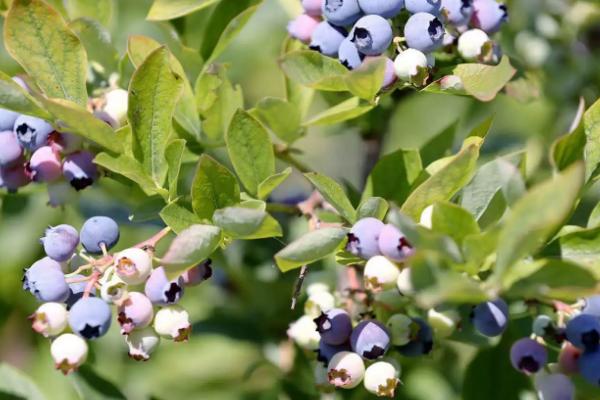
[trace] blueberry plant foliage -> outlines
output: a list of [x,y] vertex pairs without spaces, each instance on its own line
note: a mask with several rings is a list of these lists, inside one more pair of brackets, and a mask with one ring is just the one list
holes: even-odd
[[[256,0],[154,0],[146,18],[185,36],[185,18],[196,14],[206,27],[200,45],[193,49],[176,37],[164,42],[140,34],[128,36],[125,54],[117,51],[106,28],[114,2],[17,0],[4,4],[4,47],[23,72],[13,77],[0,72],[0,183],[8,200],[16,192],[37,194],[33,186],[46,185],[50,206],[62,207],[90,185],[109,192],[116,181],[133,189],[133,222],[153,221],[161,224],[150,238],[117,251],[111,248],[123,237],[113,218],[96,215],[77,228],[64,224],[47,228],[40,243],[46,256],[24,270],[23,287],[41,303],[31,317],[33,330],[51,339],[50,352],[57,369],[71,375],[82,398],[126,398],[84,362],[94,359],[92,342],[118,323],[132,360],[147,361],[161,341],[184,342],[191,337],[193,315],[176,303],[212,274],[210,261],[241,242],[271,240],[279,246],[269,257],[283,275],[300,274],[284,301],[304,314],[275,335],[290,362],[276,367],[280,382],[271,393],[297,398],[317,398],[321,393],[337,391],[340,396],[402,397],[412,389],[403,383],[403,370],[418,369],[420,364],[464,362],[456,389],[463,399],[512,399],[527,391],[544,399],[595,398],[600,386],[600,305],[597,294],[600,208],[592,209],[585,227],[571,224],[598,178],[600,161],[600,103],[581,104],[568,132],[555,140],[545,154],[546,174],[531,174],[531,152],[524,148],[483,158],[495,117],[487,115],[465,133],[452,124],[420,148],[399,148],[381,155],[382,133],[388,129],[395,107],[409,95],[442,94],[489,102],[498,96],[527,97],[537,81],[524,70],[528,63],[504,55],[497,39],[510,9],[494,0],[455,1],[417,0],[302,0],[278,60],[286,88],[284,97],[266,97],[248,105],[241,87],[229,80],[228,65],[218,61],[264,2]],[[362,188],[357,188],[314,170],[301,160],[298,144],[310,128],[338,124],[359,128],[364,143],[374,143]],[[44,398],[31,380],[7,364],[0,364],[0,392],[31,398]],[[302,176],[312,191],[302,198],[276,202],[273,194],[293,176]],[[321,263],[335,270],[336,280],[315,278],[304,284]],[[264,323],[245,319],[248,326]]]

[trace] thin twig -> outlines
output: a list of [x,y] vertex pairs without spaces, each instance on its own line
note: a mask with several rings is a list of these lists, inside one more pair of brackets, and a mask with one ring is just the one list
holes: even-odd
[[135,247],[145,249],[143,248],[148,248],[152,250],[154,250],[154,249],[160,240],[161,240],[165,237],[171,232],[171,228],[170,227],[166,227],[160,231],[152,237],[147,240],[140,243],[135,246]]
[[297,300],[300,295],[304,280],[308,271],[307,265],[303,265],[300,270],[300,272],[297,280],[295,286],[291,302],[291,309],[294,310],[296,306],[297,302]]

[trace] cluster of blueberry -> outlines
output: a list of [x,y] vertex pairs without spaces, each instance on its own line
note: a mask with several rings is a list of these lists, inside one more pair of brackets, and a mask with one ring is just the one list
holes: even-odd
[[[308,287],[308,299],[305,305],[305,315],[291,325],[287,333],[299,346],[316,351],[318,362],[315,375],[318,386],[324,389],[335,387],[349,389],[354,388],[362,382],[368,391],[379,396],[393,397],[398,384],[401,368],[396,356],[415,357],[429,354],[434,346],[434,337],[438,340],[452,335],[461,324],[460,312],[453,309],[429,309],[425,316],[408,316],[406,312],[393,313],[384,323],[371,316],[364,318],[371,313],[336,308],[336,303],[342,303],[341,294],[338,298],[322,284],[314,284]],[[396,227],[374,218],[363,218],[350,229],[345,250],[366,261],[363,271],[363,285],[367,294],[383,293],[388,290],[409,297],[414,291],[411,283],[410,268],[405,262],[415,251],[404,234]],[[502,335],[508,324],[508,304],[499,298],[473,306],[470,318],[472,325],[480,334],[490,337]]]
[[[23,287],[43,303],[31,317],[33,329],[46,337],[52,338],[51,353],[57,368],[66,374],[75,370],[86,360],[88,349],[86,340],[94,340],[106,334],[110,327],[112,318],[111,304],[116,305],[116,317],[129,349],[129,356],[136,360],[147,360],[160,341],[161,337],[177,341],[186,341],[191,330],[188,313],[177,304],[183,295],[184,287],[194,286],[209,278],[212,273],[209,260],[189,270],[175,280],[168,280],[163,266],[153,268],[154,244],[164,236],[165,230],[154,238],[137,246],[112,254],[108,252],[119,240],[120,232],[117,223],[109,217],[95,216],[85,222],[80,232],[70,225],[64,225],[48,228],[41,242],[47,256],[36,262],[24,272]],[[84,250],[77,252],[80,242]]]
[[[342,64],[351,70],[357,68],[369,57],[386,55],[392,42],[398,45],[395,61],[387,58],[387,68],[383,87],[390,87],[397,79],[420,84],[428,75],[428,69],[435,66],[435,58],[433,52],[443,47],[452,53],[454,44],[463,60],[493,63],[498,61],[500,54],[499,46],[491,41],[488,35],[497,32],[508,17],[506,6],[493,0],[301,0],[305,12],[289,23],[288,30],[290,35],[325,55],[338,58]],[[394,26],[403,26],[403,37],[394,37]],[[402,13],[403,8],[409,12],[409,18]],[[349,34],[346,27],[351,27]]]
[[[536,374],[536,388],[542,393],[552,393],[555,399],[574,399],[574,386],[568,376],[579,374],[592,385],[600,386],[600,295],[595,295],[584,299],[573,306],[568,306],[561,303],[556,303],[557,316],[556,321],[547,315],[540,315],[534,320],[531,337],[521,339],[514,343],[511,349],[511,362],[514,368],[528,375]],[[560,350],[556,364],[549,365],[549,352],[547,347],[554,348],[560,345]],[[550,371],[550,373],[544,371],[544,367]]]

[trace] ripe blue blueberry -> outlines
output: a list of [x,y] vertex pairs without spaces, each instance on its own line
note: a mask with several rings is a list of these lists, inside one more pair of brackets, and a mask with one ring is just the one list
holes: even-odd
[[212,266],[211,268],[212,260],[208,259],[203,262],[188,270],[181,275],[182,280],[184,286],[189,287],[196,286],[212,277],[213,273]]
[[494,33],[500,30],[502,24],[508,20],[508,11],[506,6],[493,0],[474,0],[473,5],[473,13],[471,18],[471,22],[473,26],[482,30],[490,34]]
[[600,387],[600,351],[593,351],[584,353],[579,357],[578,362],[579,371],[581,375],[586,381],[595,386]]
[[380,233],[384,226],[383,222],[377,219],[368,217],[370,218],[364,218],[355,223],[348,235],[346,250],[356,256],[367,259],[380,254],[378,243]]
[[13,130],[14,124],[19,115],[18,113],[10,110],[0,108],[0,130],[2,131],[9,130]]
[[584,299],[584,306],[582,309],[582,313],[587,314],[594,315],[592,316],[600,317],[600,295],[593,295],[595,296],[591,296]]
[[441,5],[441,0],[405,0],[405,6],[408,11],[413,14],[419,13],[423,12],[436,15],[439,13]]
[[385,18],[392,18],[399,14],[404,6],[404,0],[358,0],[359,5],[363,12],[363,13],[367,15],[372,14],[381,16]]
[[355,45],[350,38],[345,38],[342,42],[339,48],[338,53],[338,58],[342,65],[344,65],[348,70],[353,70],[359,67],[362,63],[365,57],[364,54],[360,53]]
[[416,49],[424,53],[429,53],[435,51],[443,45],[445,30],[441,21],[433,15],[428,13],[419,12],[411,16],[406,23],[404,30],[404,36],[409,47]]
[[45,232],[45,236],[40,239],[46,253],[50,258],[59,262],[63,262],[69,260],[74,253],[79,243],[79,232],[73,227],[67,224],[63,224],[55,227],[49,227]]
[[14,131],[21,145],[28,150],[33,151],[47,144],[50,135],[55,129],[47,122],[41,119],[34,117],[25,115],[21,115],[16,120],[14,124]]
[[78,191],[84,189],[93,184],[96,179],[98,174],[96,166],[93,162],[94,156],[90,152],[84,151],[79,151],[81,152],[74,153],[66,157],[63,164],[62,171],[64,176],[71,186]]
[[433,331],[430,325],[420,318],[413,318],[412,334],[408,343],[397,348],[402,355],[409,357],[414,357],[424,355],[430,353],[433,347]]
[[21,146],[14,133],[11,128],[11,130],[0,131],[0,167],[11,167],[19,163],[22,159],[23,153],[23,149]]
[[489,337],[493,337],[502,334],[506,328],[508,323],[508,306],[505,301],[499,298],[495,300],[482,303],[475,307],[472,314],[472,321],[476,329],[482,334]]
[[98,338],[106,334],[111,324],[111,310],[108,304],[101,299],[96,297],[82,298],[71,307],[69,314],[69,324],[74,333],[84,338],[89,340]]
[[310,49],[318,51],[326,56],[337,57],[339,48],[342,42],[347,35],[347,31],[340,27],[333,25],[326,21],[323,21],[317,26],[313,32],[310,44]]
[[12,193],[17,192],[18,189],[25,186],[31,182],[31,175],[28,170],[23,164],[18,164],[14,166],[7,168],[0,168],[0,186],[5,188]]
[[164,267],[160,266],[152,271],[150,276],[145,283],[145,293],[152,303],[164,306],[167,305],[176,304],[180,299],[183,294],[183,279],[180,277],[174,280],[169,281],[167,278]]
[[[76,281],[68,284],[70,291],[69,296],[65,302],[68,310],[78,301],[82,298],[87,287],[87,280],[84,280],[85,276],[80,274],[76,274],[69,277]],[[92,287],[90,291],[90,296],[94,296],[96,293],[96,288]]]
[[350,34],[351,39],[361,53],[372,56],[384,53],[391,44],[393,37],[392,29],[390,23],[383,17],[376,15],[368,15],[359,19],[354,26]]
[[111,248],[118,242],[120,234],[118,225],[113,219],[103,216],[97,216],[89,219],[85,222],[81,230],[80,236],[80,240],[85,249],[92,254],[102,254],[102,245],[105,245],[107,249]]
[[453,25],[457,27],[462,27],[468,25],[469,22],[473,13],[473,0],[441,0],[442,9],[446,11],[445,12],[446,20]]
[[545,347],[533,339],[527,338],[522,338],[514,343],[511,348],[510,357],[512,366],[517,370],[527,374],[534,374],[544,367],[547,362],[547,352]]
[[43,146],[35,150],[30,159],[29,168],[32,174],[32,179],[37,182],[51,182],[56,180],[62,176],[62,166],[60,156],[57,150],[50,146]]
[[343,351],[351,351],[351,348],[349,342],[346,342],[339,345],[334,345],[328,344],[322,340],[319,343],[319,347],[317,351],[317,360],[324,363],[326,367],[330,361],[333,357],[336,354]]
[[335,25],[342,26],[351,25],[359,19],[362,13],[357,0],[324,0],[322,11],[323,16],[330,22]]
[[546,374],[541,373],[535,376],[535,387],[538,393],[539,398],[543,400],[575,400],[575,388],[573,383],[570,378],[563,374],[559,373]]
[[347,342],[352,332],[352,324],[350,316],[345,310],[335,308],[323,313],[314,320],[317,326],[317,330],[321,336],[321,342],[331,345],[340,345]]
[[24,290],[27,290],[35,296],[40,302],[63,302],[68,298],[70,291],[65,279],[64,275],[59,264],[49,258],[45,258],[38,261],[25,271],[22,281]]
[[378,321],[374,320],[367,320],[359,323],[353,330],[350,339],[350,341],[353,351],[357,353],[364,358],[372,360],[376,359],[384,355],[388,349],[390,344],[391,338],[389,333],[384,325]]
[[568,321],[566,328],[566,337],[574,346],[587,352],[596,351],[599,349],[600,339],[600,322],[597,317],[587,314],[580,314]]
[[388,224],[383,227],[380,233],[378,241],[379,250],[387,258],[397,262],[401,262],[414,253],[412,245],[408,241],[406,237],[395,226]]

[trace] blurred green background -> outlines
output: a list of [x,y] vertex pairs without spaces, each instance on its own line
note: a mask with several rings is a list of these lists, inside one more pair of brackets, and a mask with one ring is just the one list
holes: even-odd
[[[495,124],[483,151],[488,159],[526,146],[530,180],[548,173],[546,154],[553,139],[567,131],[581,95],[589,106],[600,94],[600,7],[597,1],[524,0],[508,2],[512,18],[500,37],[504,50],[519,68],[520,86],[511,86],[513,96],[501,95],[491,103],[481,104],[469,98],[407,92],[386,98],[379,108],[355,121],[324,128],[313,128],[297,144],[304,153],[299,158],[312,168],[345,182],[349,188],[361,189],[373,157],[402,148],[419,148],[451,124],[457,123],[457,140],[482,119],[495,114]],[[298,356],[294,365],[294,348],[284,337],[288,324],[302,313],[288,310],[295,273],[281,274],[272,262],[272,256],[284,243],[274,239],[234,244],[215,258],[215,279],[187,292],[182,301],[194,321],[194,335],[186,345],[163,342],[150,361],[141,364],[128,359],[124,341],[115,325],[107,336],[94,343],[89,367],[132,399],[235,399],[308,398],[318,396],[311,388],[312,372]],[[158,221],[131,222],[130,215],[139,216],[144,199],[135,189],[107,178],[62,209],[47,208],[45,190],[42,185],[15,195],[1,194],[0,235],[0,361],[10,363],[29,375],[48,399],[92,398],[85,382],[76,376],[64,377],[53,369],[48,341],[34,334],[26,318],[37,306],[33,298],[21,290],[21,271],[43,255],[38,240],[46,226],[65,222],[79,227],[87,217],[98,214],[112,215],[122,224],[122,238],[117,250],[147,238],[161,228]],[[230,64],[229,79],[243,88],[247,108],[265,96],[284,96],[284,84],[277,60],[288,20],[299,12],[298,0],[266,0],[228,50],[217,61]],[[399,398],[419,400],[448,400],[460,398],[463,368],[475,354],[472,347],[453,345],[405,369]],[[148,0],[115,0],[110,30],[114,44],[123,56],[129,34],[145,34],[173,47],[177,36],[190,48],[199,49],[203,25],[212,8],[168,23],[155,23],[144,20],[152,2]],[[276,195],[283,198],[304,194],[310,189],[302,179],[295,177]],[[335,281],[336,267],[332,261],[312,268],[308,281],[320,278]],[[287,229],[286,242],[305,229],[304,220],[281,216]],[[21,72],[3,48],[0,54],[0,69],[10,74]],[[98,399],[115,397],[110,384],[96,379]],[[335,95],[318,96],[310,112],[317,112],[336,99]],[[350,395],[339,393],[335,396],[367,397],[359,390]],[[193,56],[187,67],[194,72]],[[382,146],[372,149],[373,139]],[[186,170],[193,174],[193,165]]]

